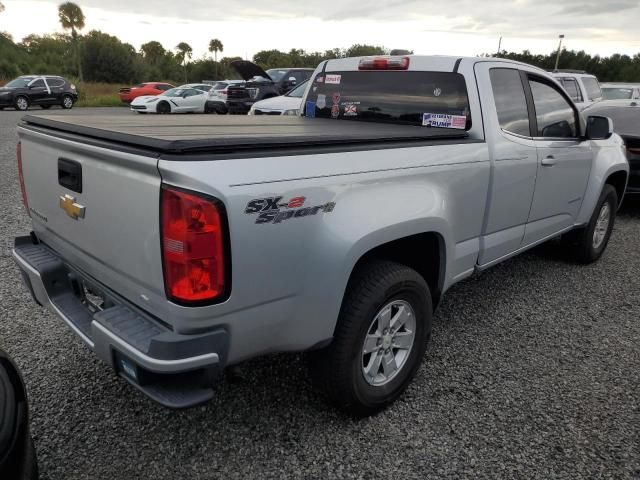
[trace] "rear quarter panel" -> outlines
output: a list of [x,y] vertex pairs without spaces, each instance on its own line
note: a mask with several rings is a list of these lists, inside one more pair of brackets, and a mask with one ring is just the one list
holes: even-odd
[[[190,331],[215,325],[225,325],[231,333],[230,359],[232,363],[261,353],[308,348],[332,336],[345,288],[354,265],[363,254],[380,244],[417,233],[436,231],[445,239],[447,270],[445,289],[459,273],[473,269],[477,258],[477,248],[487,192],[489,165],[486,143],[463,144],[310,155],[212,161],[159,161],[159,170],[164,183],[206,193],[223,200],[229,220],[232,273],[232,286],[230,298],[222,304],[199,308],[185,308],[166,302],[166,315],[175,320],[176,329]],[[305,208],[335,203],[333,211],[274,223],[256,224],[257,215],[244,212],[251,200],[280,197],[281,203],[297,197],[305,197]]]

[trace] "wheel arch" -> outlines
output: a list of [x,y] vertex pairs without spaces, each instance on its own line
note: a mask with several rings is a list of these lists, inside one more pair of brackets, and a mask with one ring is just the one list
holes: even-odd
[[442,234],[435,231],[427,231],[390,240],[372,247],[362,253],[353,266],[347,282],[346,292],[355,274],[362,265],[374,260],[387,260],[402,264],[417,271],[424,279],[429,287],[432,299],[432,303],[435,310],[441,298],[444,287],[446,266],[446,244]]
[[612,173],[606,178],[605,183],[614,187],[616,191],[618,199],[618,207],[620,207],[622,203],[627,184],[628,179],[628,175],[626,171],[622,170],[619,170]]

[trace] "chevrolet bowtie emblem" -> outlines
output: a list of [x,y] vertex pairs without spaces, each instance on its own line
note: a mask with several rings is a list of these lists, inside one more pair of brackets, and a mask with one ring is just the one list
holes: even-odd
[[75,197],[65,194],[64,196],[60,196],[59,200],[59,204],[60,208],[64,210],[67,215],[75,220],[79,218],[84,218],[85,214],[85,207],[75,202]]

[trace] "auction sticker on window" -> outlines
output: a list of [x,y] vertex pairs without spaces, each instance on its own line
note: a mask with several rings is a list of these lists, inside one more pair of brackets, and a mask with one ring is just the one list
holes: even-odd
[[423,114],[422,126],[445,128],[465,129],[466,125],[466,116],[442,114],[424,113]]
[[331,74],[327,74],[325,78],[325,84],[332,84],[339,85],[341,82],[341,75]]

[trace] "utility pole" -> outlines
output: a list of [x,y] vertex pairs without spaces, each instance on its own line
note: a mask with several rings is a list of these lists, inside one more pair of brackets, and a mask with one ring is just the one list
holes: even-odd
[[499,56],[501,51],[501,48],[502,36],[499,37],[499,42],[498,47],[497,56]]
[[556,58],[554,71],[557,71],[558,69],[559,60],[561,51],[562,43],[564,36],[565,35],[561,34],[559,36],[559,44]]

